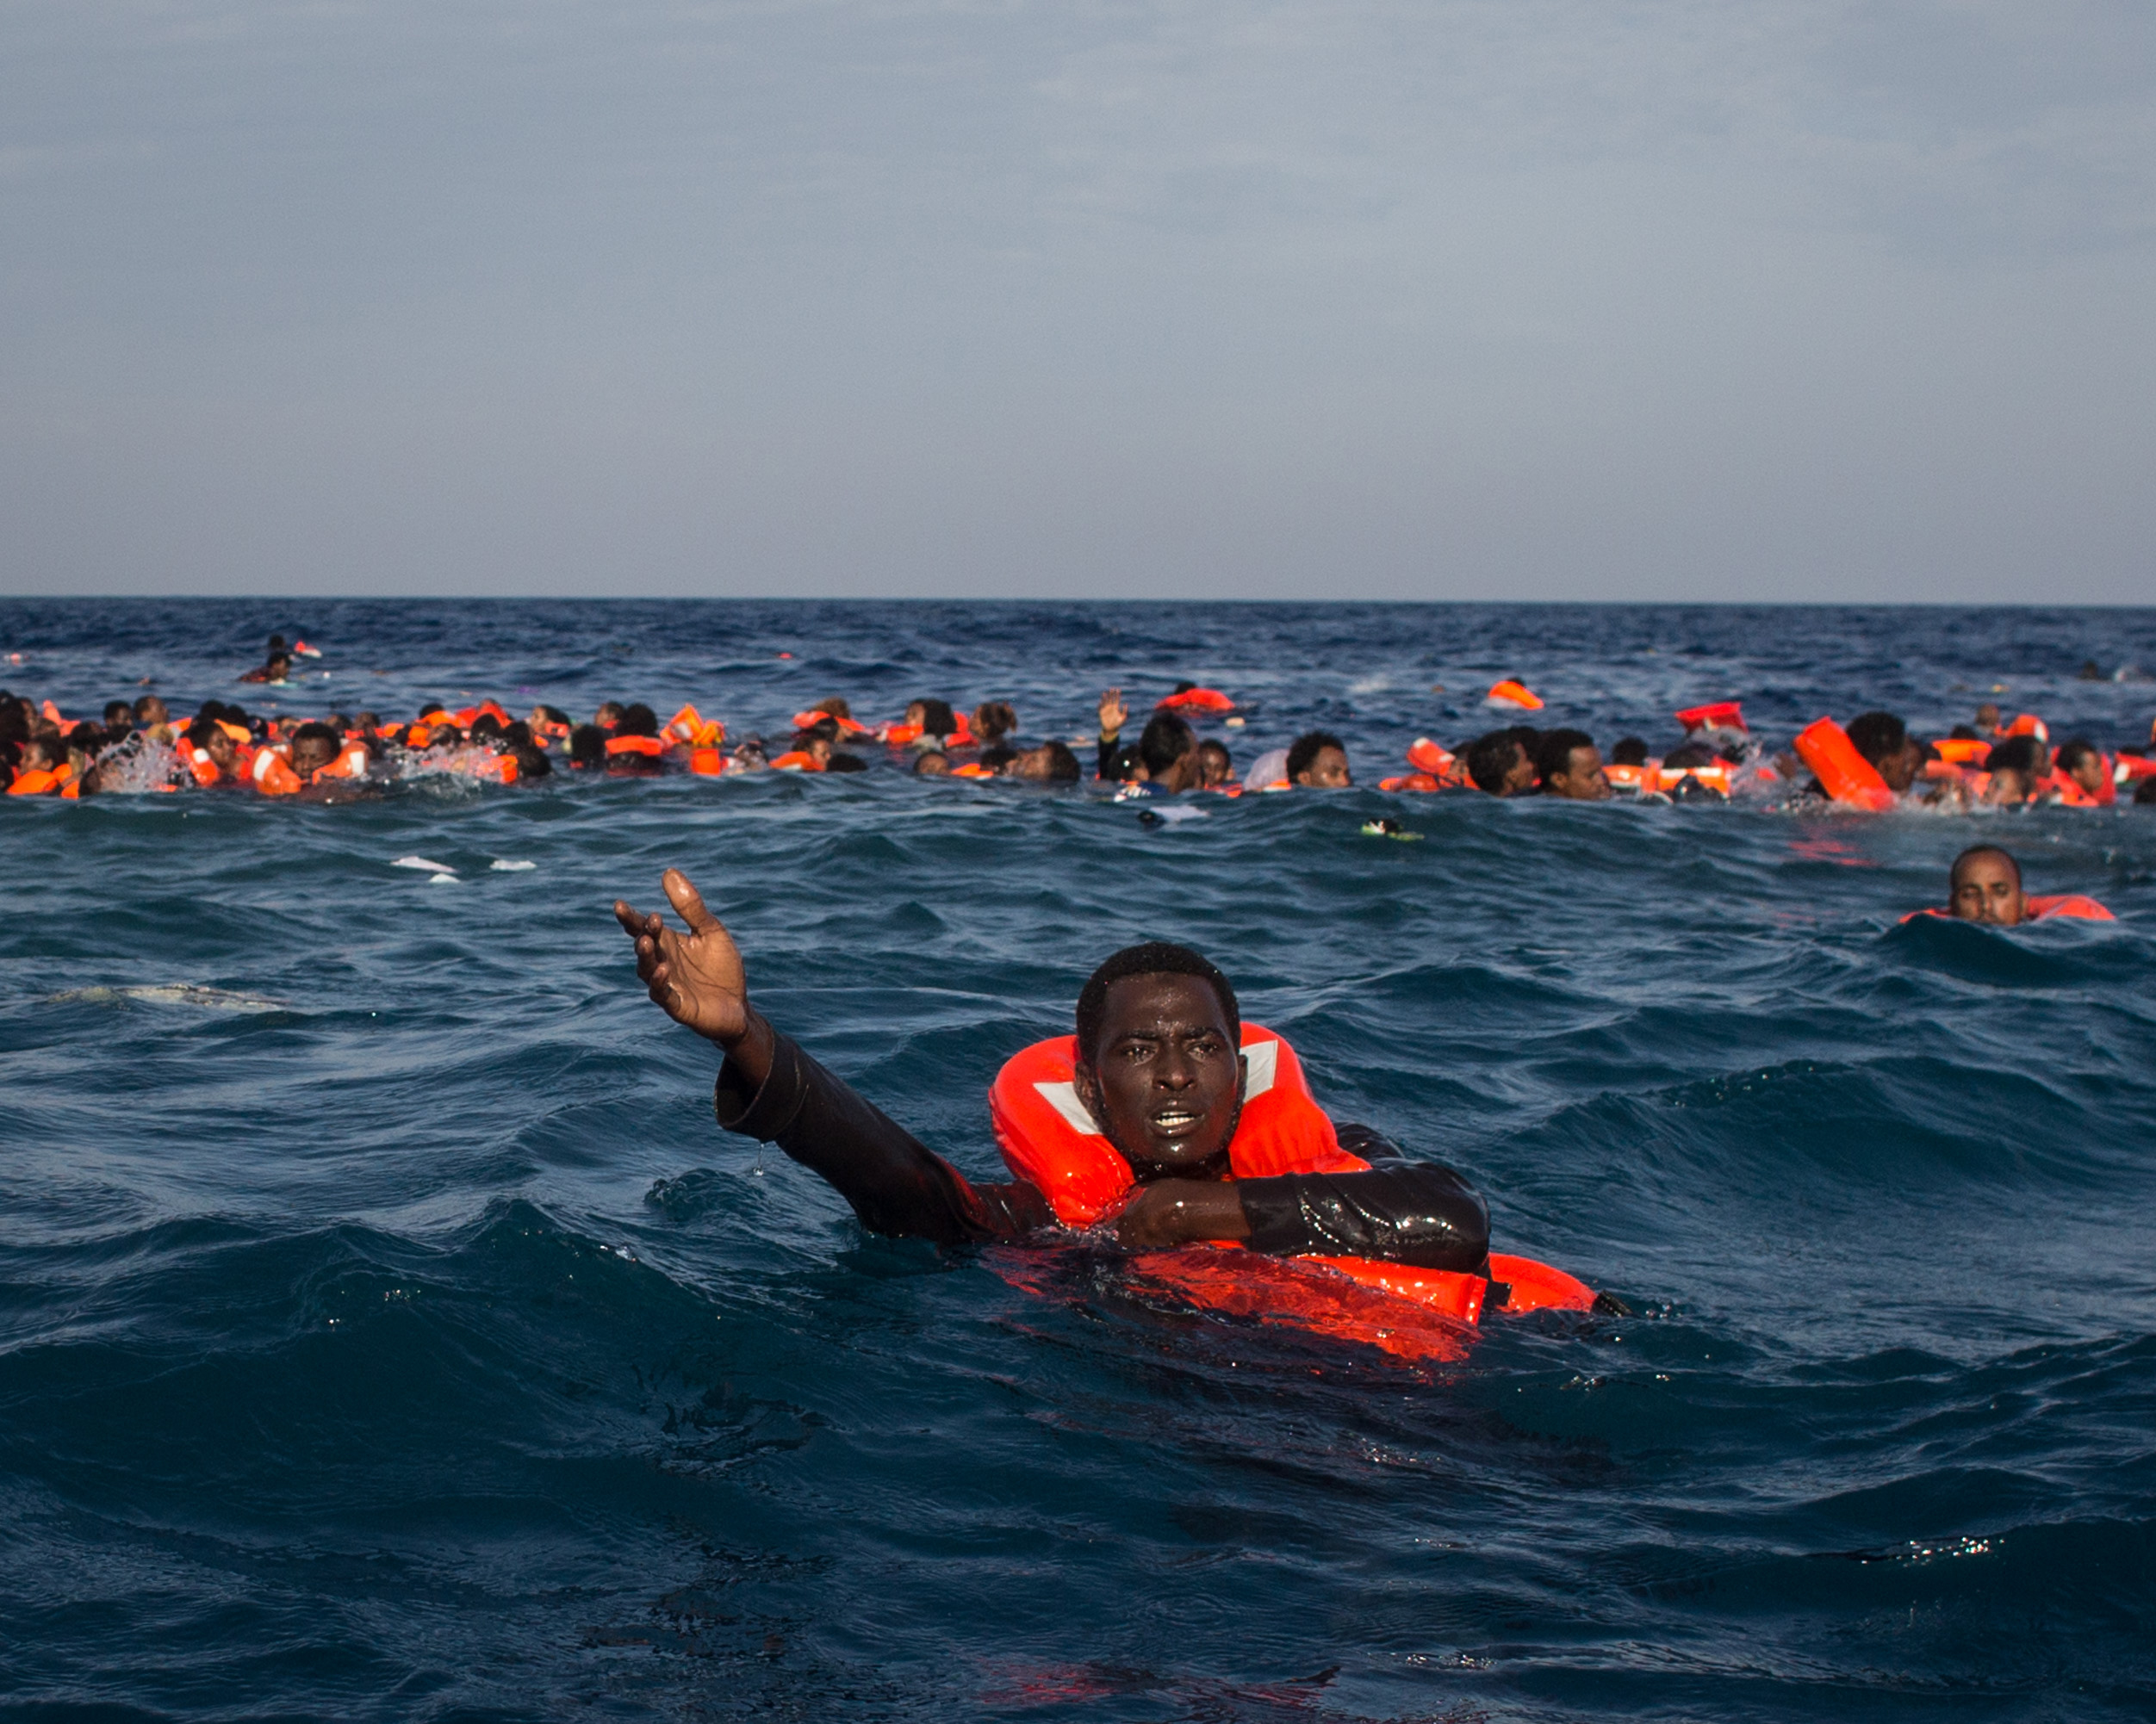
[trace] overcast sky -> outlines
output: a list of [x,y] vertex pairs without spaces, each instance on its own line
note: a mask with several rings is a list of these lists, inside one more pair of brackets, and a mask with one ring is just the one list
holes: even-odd
[[0,8],[0,592],[814,593],[2151,602],[2156,586],[2156,5],[2124,3],[1623,3],[1623,0],[1120,0],[1119,3],[404,0],[8,0]]

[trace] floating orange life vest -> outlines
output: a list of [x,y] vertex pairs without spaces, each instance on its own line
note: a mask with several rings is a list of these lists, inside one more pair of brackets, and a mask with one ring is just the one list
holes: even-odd
[[[1433,1270],[1358,1257],[1268,1258],[1221,1241],[1214,1245],[1141,1254],[1133,1262],[1140,1278],[1204,1308],[1260,1318],[1373,1344],[1408,1357],[1459,1357],[1459,1326],[1478,1321],[1494,1280],[1507,1282],[1507,1310],[1591,1308],[1594,1293],[1573,1277],[1531,1260],[1492,1256],[1490,1276]],[[1034,1044],[1005,1063],[989,1092],[991,1121],[1007,1165],[1045,1194],[1059,1219],[1070,1227],[1092,1226],[1121,1208],[1137,1185],[1130,1166],[1109,1143],[1078,1099],[1073,1081],[1075,1037],[1058,1037]],[[1246,1069],[1242,1111],[1228,1156],[1236,1178],[1365,1170],[1370,1164],[1340,1147],[1332,1122],[1314,1101],[1290,1045],[1271,1031],[1246,1023],[1240,1042]]]
[[1954,766],[1982,767],[1988,756],[1991,745],[1979,739],[1946,738],[1936,741],[1932,746],[1939,755],[1941,763]]
[[951,767],[948,776],[978,779],[996,778],[998,774],[995,769],[984,766],[976,761],[970,761]]
[[1732,729],[1749,732],[1741,713],[1741,702],[1728,701],[1705,704],[1679,711],[1674,716],[1687,732],[1705,729]]
[[1191,711],[1224,715],[1234,710],[1235,703],[1222,691],[1207,687],[1194,687],[1167,696],[1158,703],[1156,710],[1178,712]]
[[821,772],[826,770],[825,766],[818,762],[813,754],[803,750],[793,750],[782,754],[768,762],[773,770],[796,772]]
[[2047,726],[2038,716],[2024,713],[2018,715],[2008,726],[1994,731],[1995,735],[2004,737],[2031,735],[2047,743],[2049,735]]
[[693,749],[689,756],[688,769],[693,774],[705,776],[721,776],[727,771],[727,761],[722,752],[715,746]]
[[1492,686],[1486,698],[1490,704],[1513,707],[1524,710],[1538,710],[1544,707],[1544,701],[1516,679],[1507,679],[1500,681]]
[[666,745],[660,738],[653,736],[614,736],[605,743],[605,752],[610,758],[633,755],[655,760],[664,753]]
[[1858,753],[1844,730],[1830,717],[1823,717],[1799,734],[1794,741],[1794,750],[1834,801],[1881,812],[1895,807],[1897,799],[1874,766]]
[[363,744],[355,741],[344,747],[334,760],[314,771],[309,782],[319,784],[332,780],[363,778],[370,766],[370,757]]
[[1606,764],[1603,770],[1606,779],[1615,789],[1625,789],[1640,791],[1659,788],[1659,767],[1657,762],[1643,765]]

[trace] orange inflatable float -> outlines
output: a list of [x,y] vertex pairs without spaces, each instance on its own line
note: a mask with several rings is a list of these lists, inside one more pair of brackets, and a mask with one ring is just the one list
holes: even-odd
[[1800,733],[1794,741],[1794,750],[1830,797],[1836,802],[1882,812],[1895,807],[1897,799],[1874,767],[1859,753],[1845,731],[1830,717],[1823,717]]

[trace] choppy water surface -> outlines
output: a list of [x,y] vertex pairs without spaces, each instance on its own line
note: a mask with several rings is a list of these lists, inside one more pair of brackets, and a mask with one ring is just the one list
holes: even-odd
[[[0,1678],[16,1699],[113,1716],[1258,1718],[2145,1716],[2156,1703],[2155,811],[1810,819],[1746,808],[1574,807],[1346,792],[1247,799],[1160,829],[1091,796],[912,781],[882,769],[846,779],[419,784],[345,808],[187,794],[0,807]],[[2145,736],[2156,689],[2072,679],[2083,659],[2156,667],[2156,614],[907,606],[13,605],[0,608],[1,681],[80,711],[151,675],[176,705],[231,686],[273,627],[323,645],[331,682],[279,695],[287,710],[497,692],[511,703],[688,698],[752,730],[829,691],[881,714],[915,694],[1014,698],[1029,734],[1079,735],[1104,682],[1152,698],[1187,673],[1259,703],[1238,758],[1316,721],[1343,731],[1368,779],[1422,731],[1449,741],[1483,727],[1472,692],[1515,672],[1551,695],[1550,717],[1671,741],[1674,706],[1738,694],[1762,731],[1884,704],[1941,731],[1986,693],[2109,743]],[[1201,945],[1236,977],[1250,1014],[1295,1039],[1328,1107],[1468,1169],[1490,1195],[1498,1238],[1623,1293],[1636,1319],[1493,1322],[1467,1363],[1436,1371],[1130,1302],[1099,1264],[876,1241],[813,1176],[711,1125],[712,1053],[643,1000],[606,906],[683,864],[735,926],[769,1015],[971,1172],[994,1171],[983,1092],[1004,1055],[1062,1026],[1083,974],[1114,946],[1153,933]],[[1976,830],[2016,849],[2036,890],[2091,892],[2122,920],[2010,933],[1898,922]],[[1361,837],[1377,812],[1403,815],[1422,843]],[[393,863],[414,853],[452,865],[455,884]]]

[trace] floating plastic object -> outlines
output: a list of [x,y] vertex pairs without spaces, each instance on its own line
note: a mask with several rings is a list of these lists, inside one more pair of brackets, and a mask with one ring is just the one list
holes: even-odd
[[1544,701],[1516,679],[1507,679],[1497,683],[1489,691],[1487,700],[1489,704],[1524,710],[1539,710],[1545,705]]

